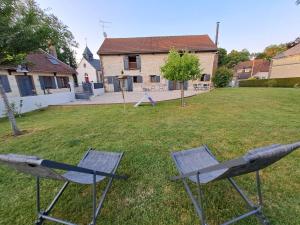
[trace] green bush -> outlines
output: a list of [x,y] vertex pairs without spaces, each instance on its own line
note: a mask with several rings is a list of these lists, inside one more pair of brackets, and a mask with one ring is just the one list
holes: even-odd
[[233,71],[231,69],[227,69],[229,68],[223,66],[223,67],[218,68],[215,74],[212,79],[215,87],[224,87],[228,86],[228,85],[231,80],[233,75]]
[[271,79],[253,80],[245,80],[239,81],[239,86],[242,87],[288,87],[286,88],[299,87],[300,85],[300,77],[296,77],[298,78],[277,78]]

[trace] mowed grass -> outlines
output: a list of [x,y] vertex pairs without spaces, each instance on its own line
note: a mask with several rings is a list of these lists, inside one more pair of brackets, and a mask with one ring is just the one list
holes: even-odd
[[[0,120],[0,153],[15,153],[35,155],[45,158],[73,164],[78,162],[88,147],[109,151],[121,151],[125,153],[118,170],[118,174],[127,174],[131,176],[127,181],[115,180],[105,202],[97,223],[106,225],[117,224],[125,225],[130,224],[148,225],[157,224],[199,224],[194,208],[181,182],[171,182],[168,177],[178,174],[170,156],[171,152],[195,147],[207,144],[214,154],[221,160],[231,159],[246,153],[249,149],[274,143],[288,143],[300,140],[300,89],[261,88],[240,88],[217,90],[186,99],[187,107],[181,108],[178,100],[159,103],[154,107],[148,105],[136,108],[129,104],[124,115],[122,105],[58,107],[51,107],[44,111],[29,113],[17,119],[19,127],[27,131],[24,135],[15,138],[11,136],[9,124],[6,119]],[[272,166],[262,171],[262,185],[265,206],[264,211],[273,225],[300,225],[300,151],[298,150]],[[13,224],[20,225],[32,224],[35,219],[35,180],[31,177],[0,166],[0,224],[7,225]],[[246,211],[245,205],[227,181],[218,181],[205,186],[207,218],[210,225],[217,225]],[[88,224],[91,218],[92,204],[91,186],[71,184],[54,209],[52,215],[80,224]],[[44,207],[58,190],[62,183],[57,181],[42,180],[42,202]],[[256,202],[255,175],[251,174],[237,178],[237,181]],[[237,224],[252,225],[259,224],[253,216]],[[104,187],[104,183],[97,186],[99,190]]]

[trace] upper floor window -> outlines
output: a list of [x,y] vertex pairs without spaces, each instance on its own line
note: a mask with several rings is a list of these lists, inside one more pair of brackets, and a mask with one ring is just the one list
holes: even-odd
[[128,56],[124,56],[124,70],[136,70],[141,69],[141,60],[139,55],[130,55]]
[[86,68],[86,64],[84,62],[83,67]]

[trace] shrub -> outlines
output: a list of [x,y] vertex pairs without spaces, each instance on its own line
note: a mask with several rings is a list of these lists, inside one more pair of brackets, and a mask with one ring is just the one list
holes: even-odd
[[286,88],[298,87],[300,83],[300,77],[295,77],[297,78],[276,78],[272,79],[254,80],[245,80],[239,81],[239,86],[242,87],[288,87]]
[[215,74],[212,79],[215,87],[224,87],[228,86],[228,85],[231,80],[233,75],[233,71],[232,70],[227,68],[228,67],[222,67],[218,68]]

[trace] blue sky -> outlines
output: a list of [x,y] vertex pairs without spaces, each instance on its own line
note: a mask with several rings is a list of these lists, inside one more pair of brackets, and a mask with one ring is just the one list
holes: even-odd
[[36,0],[42,9],[48,9],[62,20],[72,31],[80,47],[76,49],[77,55],[77,59],[80,59],[83,50],[85,46],[85,38],[87,38],[87,44],[95,55],[103,40],[102,29],[99,21],[100,19],[112,22],[106,30],[109,37],[124,37],[168,35],[208,34],[213,40],[215,36],[215,25],[216,21],[220,21],[220,31],[219,46],[229,50],[236,49],[240,50],[246,48],[251,52],[255,52],[262,51],[267,45],[283,43],[293,40],[300,35],[300,6],[295,6],[295,0],[178,0],[70,0]]

